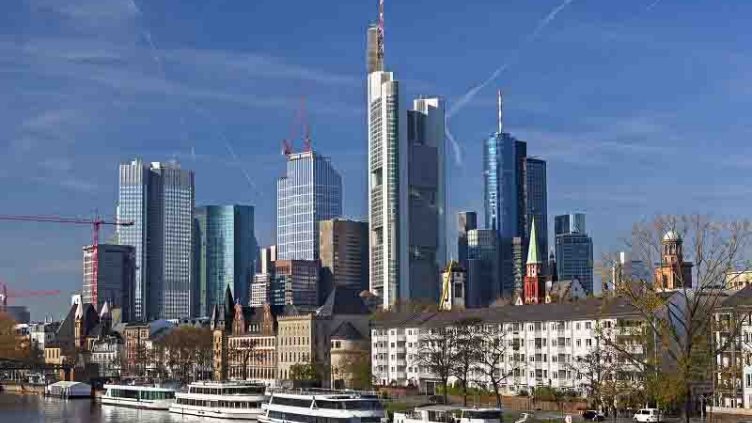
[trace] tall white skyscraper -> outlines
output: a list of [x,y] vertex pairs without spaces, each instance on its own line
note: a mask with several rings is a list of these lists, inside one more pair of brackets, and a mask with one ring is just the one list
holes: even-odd
[[191,309],[192,235],[194,200],[194,172],[181,169],[178,164],[154,162],[148,164],[138,160],[120,164],[117,216],[119,221],[134,221],[133,226],[118,226],[118,244],[133,246],[135,250],[136,274],[134,282],[133,303],[133,319],[142,321],[160,318],[184,318],[190,316]]
[[286,176],[279,178],[277,186],[277,254],[279,260],[317,260],[319,256],[319,222],[342,216],[342,184],[341,177],[331,164],[328,158],[313,151],[288,154]]
[[369,27],[367,34],[367,57],[368,85],[367,98],[368,138],[369,274],[369,289],[381,298],[386,309],[400,302],[417,299],[438,301],[439,287],[439,267],[445,260],[445,224],[444,220],[445,200],[444,177],[444,104],[440,98],[421,98],[414,101],[413,110],[406,112],[400,110],[400,86],[393,73],[384,70],[384,45],[383,2],[380,2],[379,23]]

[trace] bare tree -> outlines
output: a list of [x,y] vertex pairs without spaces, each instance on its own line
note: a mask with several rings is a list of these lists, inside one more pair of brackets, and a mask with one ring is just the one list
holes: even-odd
[[519,362],[506,359],[511,346],[502,325],[496,325],[490,324],[482,327],[479,334],[481,341],[479,352],[474,370],[482,377],[476,382],[483,384],[490,383],[496,397],[497,407],[502,408],[500,389],[501,384],[505,382],[507,378],[513,375],[514,371],[519,369]]
[[232,367],[241,369],[242,379],[248,379],[248,367],[251,362],[257,362],[263,358],[263,353],[259,351],[256,340],[248,338],[242,338],[244,339],[239,339],[235,346],[230,351],[230,358]]
[[448,380],[452,372],[456,339],[455,332],[452,328],[444,327],[434,327],[436,328],[421,329],[418,343],[417,354],[412,358],[413,364],[417,365],[422,373],[428,373],[437,377],[443,388],[443,395],[444,403],[447,403],[448,395]]
[[710,379],[713,358],[738,336],[740,325],[736,320],[729,320],[724,342],[712,342],[712,323],[715,311],[728,296],[724,289],[739,273],[734,272],[750,270],[749,262],[743,259],[751,234],[749,221],[718,222],[703,216],[659,217],[651,222],[636,224],[633,230],[633,241],[628,244],[634,256],[646,265],[658,264],[652,277],[637,280],[627,275],[611,282],[618,296],[626,300],[640,316],[643,322],[644,348],[639,352],[626,348],[606,336],[604,340],[640,368],[653,375],[649,382],[655,397],[681,404],[685,421],[689,422],[692,404],[692,387]]
[[462,387],[463,397],[463,406],[467,406],[468,385],[473,375],[472,371],[476,368],[482,354],[481,351],[482,339],[480,336],[480,330],[481,320],[476,318],[470,318],[457,321],[452,325],[454,343],[454,350],[451,352],[453,356],[451,361],[450,374],[458,379]]

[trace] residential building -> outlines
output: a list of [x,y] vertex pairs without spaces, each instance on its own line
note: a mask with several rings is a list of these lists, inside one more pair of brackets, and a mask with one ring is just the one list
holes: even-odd
[[129,321],[133,315],[133,303],[134,281],[136,270],[135,248],[127,245],[99,244],[96,248],[96,261],[95,257],[95,247],[87,246],[83,248],[83,277],[82,302],[94,304],[98,310],[107,302],[112,307],[122,308],[122,321]]
[[342,183],[340,174],[335,170],[328,158],[310,150],[298,153],[291,153],[287,155],[286,175],[277,180],[277,218],[276,245],[278,258],[282,260],[319,260],[319,221],[340,217],[342,213]]
[[654,288],[657,290],[667,291],[685,288],[692,288],[692,270],[693,264],[683,260],[683,241],[681,235],[675,231],[668,231],[663,237],[661,243],[661,261],[655,270]]
[[275,262],[275,276],[272,286],[272,304],[279,305],[279,291],[283,289],[284,297],[284,305],[294,305],[302,310],[312,310],[319,306],[319,285],[320,263],[316,260],[284,260],[280,259]]
[[744,271],[734,271],[726,273],[724,288],[728,290],[734,290],[738,291],[752,284],[752,271],[746,270]]
[[555,243],[557,274],[559,280],[578,279],[586,291],[591,294],[593,293],[593,245],[591,237],[586,233],[585,222],[585,215],[581,213],[555,216]]
[[464,211],[458,213],[458,229],[457,250],[459,263],[466,269],[468,268],[468,232],[472,230],[478,229],[477,224],[477,213],[473,211]]
[[342,219],[332,219],[319,222],[320,234],[321,285],[321,301],[326,298],[334,286],[345,286],[361,291],[368,289],[368,223]]
[[193,218],[194,202],[194,173],[183,169],[176,163],[144,163],[140,159],[119,165],[118,221],[133,221],[132,226],[117,226],[118,244],[132,246],[135,250],[136,273],[134,278],[133,313],[132,320],[148,321],[157,318],[179,318],[190,316],[191,292]]
[[752,286],[745,286],[724,300],[714,313],[712,338],[719,355],[715,356],[714,379],[712,385],[715,391],[713,402],[714,411],[721,413],[725,410],[719,408],[733,409],[737,412],[752,409],[752,363],[750,359],[752,352],[752,299]]
[[[641,325],[641,314],[622,299],[589,298],[573,303],[531,304],[518,306],[508,305],[499,307],[468,309],[462,311],[438,313],[432,312],[421,313],[407,312],[380,314],[373,319],[371,330],[371,349],[372,373],[376,384],[405,386],[411,384],[431,393],[440,380],[421,363],[417,356],[431,346],[429,342],[439,329],[450,329],[457,321],[477,319],[479,328],[493,331],[503,345],[508,346],[503,362],[499,364],[499,372],[511,375],[501,383],[501,393],[514,395],[524,391],[528,393],[537,387],[550,387],[561,390],[574,391],[585,397],[590,391],[587,370],[577,363],[589,355],[601,350],[605,345],[604,336],[617,343],[619,336],[629,334]],[[626,364],[620,371],[620,377],[637,380],[640,371]],[[630,346],[633,353],[640,353],[642,346]],[[454,383],[455,379],[451,377],[449,383]],[[473,383],[486,384],[481,380]]]
[[45,322],[43,323],[34,323],[30,324],[30,338],[32,346],[43,352],[46,346],[55,339],[55,335],[61,323],[62,322]]
[[256,267],[256,250],[254,230],[254,210],[253,206],[237,205],[228,205],[222,206],[210,205],[196,208],[194,212],[195,225],[193,302],[195,306],[193,315],[208,317],[214,305],[222,302],[225,289],[229,286],[235,298],[243,304],[248,304],[250,300],[249,286]]
[[384,41],[383,10],[379,10],[379,25],[372,25],[368,27],[366,49],[367,69],[368,175],[369,242],[369,290],[382,300],[382,305],[388,308],[398,302],[407,282],[408,257],[407,222],[406,212],[407,204],[407,144],[404,138],[405,119],[400,115],[400,85],[393,72],[384,71]]
[[467,268],[467,283],[466,306],[470,308],[487,306],[496,299],[504,296],[508,298],[513,294],[513,287],[501,287],[499,277],[499,252],[496,233],[493,229],[470,229],[467,233]]

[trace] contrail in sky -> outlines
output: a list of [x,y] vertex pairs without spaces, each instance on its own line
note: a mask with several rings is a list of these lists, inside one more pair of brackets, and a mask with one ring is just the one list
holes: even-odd
[[449,129],[447,119],[445,119],[445,133],[447,138],[450,142],[453,152],[455,159],[456,165],[461,166],[463,162],[462,157],[460,146]]
[[489,77],[479,84],[473,87],[456,101],[452,107],[448,111],[447,117],[451,117],[463,109],[477,94],[481,90],[496,79],[502,73],[508,69],[523,49],[530,43],[536,40],[542,32],[557,16],[557,15],[575,0],[565,0],[554,8],[544,17],[540,20],[532,32],[524,39],[522,43],[513,53],[511,58],[493,71]]
[[661,0],[654,0],[651,4],[647,6],[645,10],[648,11],[652,10]]

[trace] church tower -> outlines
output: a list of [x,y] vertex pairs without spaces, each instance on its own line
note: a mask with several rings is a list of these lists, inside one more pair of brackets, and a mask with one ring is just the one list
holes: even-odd
[[655,270],[655,289],[659,291],[668,291],[692,287],[692,263],[684,261],[683,254],[683,241],[681,235],[675,231],[668,231],[663,237],[661,243],[662,257],[660,265]]
[[540,304],[545,302],[545,276],[543,273],[543,262],[539,254],[537,242],[535,220],[533,217],[531,231],[529,241],[529,246],[526,267],[526,275],[524,279],[524,290],[523,295],[525,304]]

